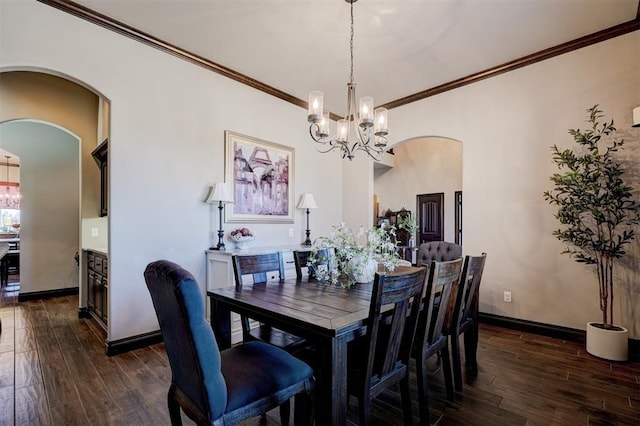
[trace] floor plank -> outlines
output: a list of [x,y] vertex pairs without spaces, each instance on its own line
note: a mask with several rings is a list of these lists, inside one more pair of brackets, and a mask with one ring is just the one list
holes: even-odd
[[[69,296],[17,303],[18,284],[12,283],[0,292],[0,318],[2,325],[0,336],[0,425],[169,425],[166,397],[171,372],[163,343],[111,357],[105,355],[105,333],[94,321],[77,318],[78,296]],[[588,425],[640,425],[640,363],[612,363],[589,356],[580,344],[481,324],[478,352],[479,371],[477,377],[466,377],[463,392],[457,392],[453,403],[446,400],[441,368],[435,360],[429,360],[429,379],[430,423],[440,425]],[[374,403],[372,417],[374,424],[397,425],[402,418],[399,390],[385,391]],[[263,419],[257,418],[246,421],[242,425],[273,425],[279,422],[279,413],[274,409]],[[418,424],[415,373],[415,367],[412,362],[410,382],[413,396],[414,422]],[[357,402],[352,398],[348,413],[349,424],[356,422]],[[183,415],[184,425],[195,424]]]

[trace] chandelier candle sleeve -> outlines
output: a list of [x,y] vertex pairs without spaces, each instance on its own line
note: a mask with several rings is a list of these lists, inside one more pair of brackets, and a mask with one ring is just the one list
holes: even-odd
[[[308,121],[312,123],[318,123],[322,121],[323,117],[323,93],[319,91],[312,91],[309,95]],[[327,125],[328,127],[328,120]]]
[[384,136],[388,134],[387,121],[388,112],[386,108],[377,108],[375,111],[375,125],[374,132],[376,136]]
[[373,126],[373,98],[369,96],[366,96],[361,98],[359,102],[360,106],[360,126],[367,128]]

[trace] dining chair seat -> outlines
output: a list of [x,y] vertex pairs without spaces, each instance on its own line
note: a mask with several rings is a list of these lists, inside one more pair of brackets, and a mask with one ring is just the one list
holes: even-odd
[[[149,263],[145,270],[144,276],[157,316],[172,372],[167,402],[172,425],[182,425],[180,409],[198,424],[229,425],[260,415],[277,406],[285,406],[289,413],[289,399],[296,395],[295,423],[307,423],[311,421],[309,395],[315,384],[311,367],[280,348],[261,342],[248,342],[220,352],[214,334],[206,320],[201,290],[193,276],[178,265],[165,260]],[[282,420],[283,424],[288,424],[288,413]]]

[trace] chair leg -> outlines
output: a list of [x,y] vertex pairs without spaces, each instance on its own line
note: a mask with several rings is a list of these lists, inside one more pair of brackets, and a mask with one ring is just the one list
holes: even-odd
[[365,396],[361,396],[358,398],[359,412],[359,425],[371,425],[371,401],[369,397]]
[[459,336],[455,330],[454,333],[449,336],[449,338],[451,345],[451,354],[453,370],[455,389],[457,391],[462,391],[462,372],[460,354],[460,347]]
[[282,426],[286,426],[289,424],[290,418],[290,400],[286,400],[288,401],[283,402],[279,407],[281,422]]
[[413,420],[412,411],[412,407],[410,390],[409,381],[409,375],[407,370],[407,375],[399,382],[401,393],[401,397],[403,408],[404,425],[411,425]]
[[471,376],[475,377],[478,373],[477,358],[477,352],[478,338],[477,333],[475,328],[475,324],[473,324],[464,331],[465,353],[465,359],[466,373]]
[[295,396],[294,413],[294,425],[299,426],[305,426],[313,424],[313,402],[310,394],[305,393],[301,393]]
[[427,382],[427,377],[426,360],[422,354],[420,358],[416,358],[416,376],[418,392],[419,414],[421,426],[430,424],[428,395]]
[[177,402],[175,392],[176,390],[174,385],[172,384],[169,389],[167,398],[168,406],[169,413],[172,426],[181,426],[182,424],[180,410],[180,406]]
[[453,380],[451,372],[451,366],[448,345],[445,345],[441,351],[442,357],[442,367],[444,374],[446,394],[448,401],[454,401]]

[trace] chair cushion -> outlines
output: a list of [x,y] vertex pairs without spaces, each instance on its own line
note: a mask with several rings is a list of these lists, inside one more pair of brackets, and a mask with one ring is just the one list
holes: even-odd
[[228,397],[226,412],[230,412],[246,405],[256,400],[275,394],[279,391],[295,385],[313,376],[313,370],[305,363],[279,348],[262,342],[254,341],[231,348],[221,352],[222,362],[222,372],[226,380]]

